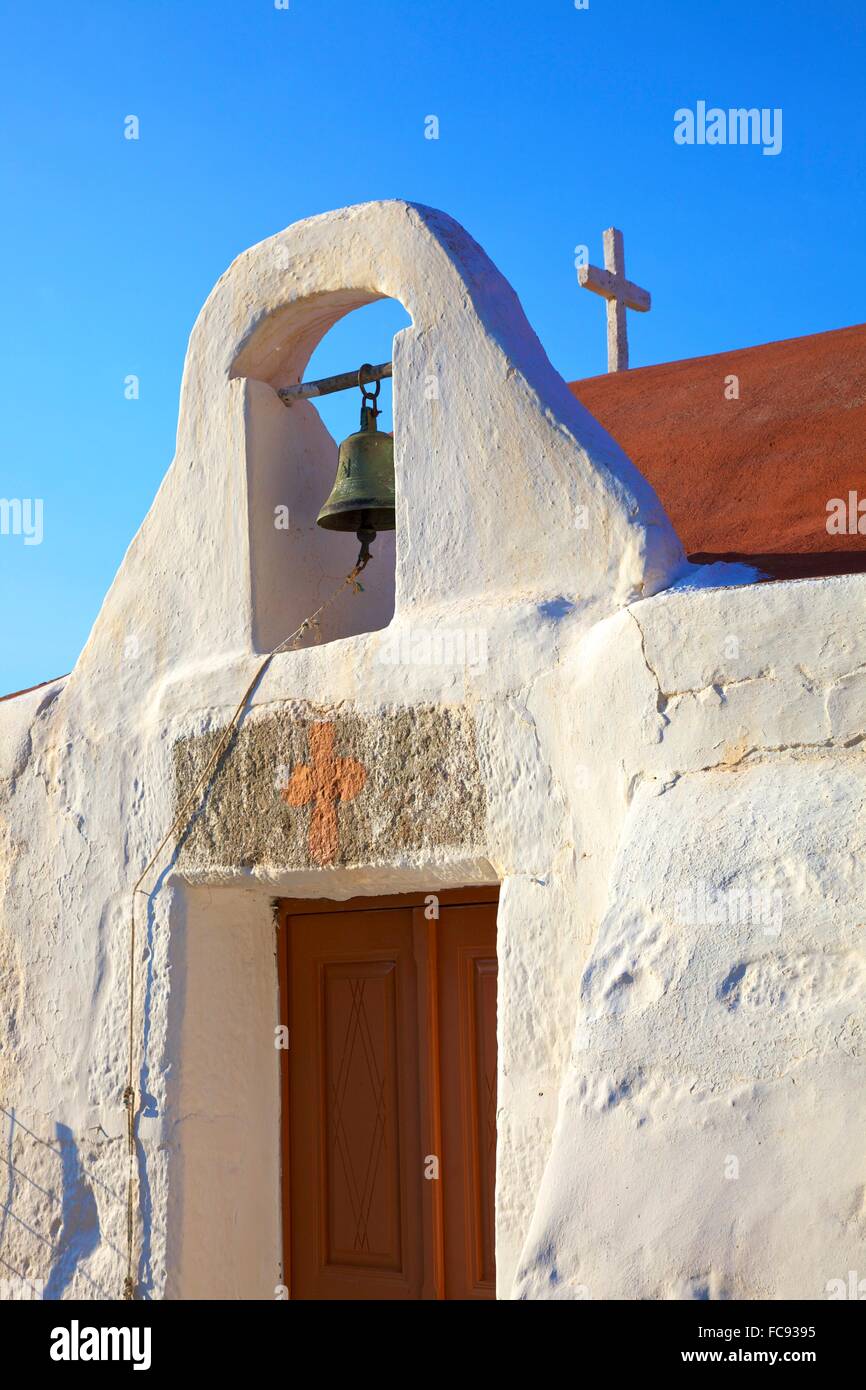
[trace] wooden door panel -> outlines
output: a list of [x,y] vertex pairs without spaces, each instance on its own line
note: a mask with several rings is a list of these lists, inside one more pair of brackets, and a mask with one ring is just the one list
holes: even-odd
[[495,1295],[494,1213],[496,1132],[496,988],[497,974],[495,912],[485,905],[443,908],[440,921],[438,960],[442,1094],[443,1195],[445,1230],[445,1297],[452,1299],[492,1299]]
[[321,971],[322,1008],[325,1075],[322,1094],[325,1128],[324,1258],[326,1264],[401,1269],[401,1210],[397,1070],[397,962],[391,961],[326,963]]
[[[287,1008],[290,1043],[284,1074],[286,1279],[293,1299],[344,1299],[491,1298],[495,1297],[494,1218],[496,1119],[496,902],[458,904],[451,892],[443,900],[438,920],[429,921],[418,899],[355,900],[338,911],[323,903],[286,905],[281,936],[281,989]],[[439,1179],[425,1179],[433,1154],[440,1158]]]
[[417,1089],[417,1008],[410,911],[302,916],[292,922],[290,1010],[290,1179],[292,1190],[292,1298],[418,1298],[421,1288],[419,1119]]
[[495,954],[473,958],[472,1018],[475,1024],[475,1074],[476,1102],[473,1119],[475,1124],[478,1161],[477,1208],[477,1252],[476,1281],[478,1289],[484,1288],[490,1298],[495,1294],[495,1185],[496,1163],[497,1071],[497,963],[495,953],[495,925],[492,943],[486,948]]

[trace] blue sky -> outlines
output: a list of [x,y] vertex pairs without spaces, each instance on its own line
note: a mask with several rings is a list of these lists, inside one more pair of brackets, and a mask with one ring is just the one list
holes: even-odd
[[[43,499],[43,543],[25,546],[22,535],[0,534],[0,584],[4,629],[0,653],[0,694],[70,670],[118,565],[172,458],[181,370],[189,329],[214,282],[238,252],[300,218],[352,202],[398,196],[444,208],[468,228],[515,287],[555,366],[570,380],[606,370],[603,303],[577,286],[573,248],[586,243],[598,263],[604,226],[624,229],[628,274],[654,295],[651,314],[630,316],[631,365],[638,366],[834,328],[866,319],[863,113],[866,64],[863,0],[697,3],[693,0],[594,0],[582,11],[570,0],[370,0],[290,0],[286,11],[269,0],[101,0],[23,5],[0,4],[3,74],[0,86],[0,303],[4,319],[0,498]],[[783,145],[775,158],[755,146],[678,146],[673,139],[675,110],[698,103],[783,110]],[[319,374],[389,357],[391,334],[407,320],[400,307],[384,303],[354,314],[329,334],[309,368]],[[355,427],[355,397],[336,397],[322,411],[338,436]],[[124,118],[132,113],[141,121],[138,141],[124,139]],[[439,116],[439,140],[424,139],[426,115]],[[139,376],[140,399],[124,399],[124,379]]]

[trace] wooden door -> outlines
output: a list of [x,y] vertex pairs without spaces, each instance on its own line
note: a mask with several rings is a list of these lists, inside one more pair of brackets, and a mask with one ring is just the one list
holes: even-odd
[[448,1297],[482,1299],[495,1297],[494,1214],[496,1138],[496,988],[497,980],[495,907],[454,905],[442,908],[438,945],[439,1018],[439,1047],[441,1060],[442,1186],[445,1238],[445,1287]]
[[432,916],[429,897],[358,899],[342,905],[318,901],[285,903],[280,921],[281,1000],[290,1038],[284,1065],[283,1155],[285,1276],[293,1299],[487,1299],[495,1296],[494,1215],[496,1093],[496,889],[438,894],[438,919]]

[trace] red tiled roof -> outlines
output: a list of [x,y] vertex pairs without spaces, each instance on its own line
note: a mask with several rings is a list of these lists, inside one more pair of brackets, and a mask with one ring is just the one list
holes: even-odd
[[55,683],[57,681],[66,677],[60,677],[40,682],[33,686],[14,692],[0,696],[0,702],[13,699],[36,690]]
[[[866,324],[701,358],[689,359],[572,382],[569,388],[621,445],[657,491],[691,559],[750,559],[774,577],[798,577],[866,570],[866,534],[829,534],[826,528],[829,499],[847,499],[851,490],[866,500]],[[739,399],[725,399],[726,377],[738,377]]]

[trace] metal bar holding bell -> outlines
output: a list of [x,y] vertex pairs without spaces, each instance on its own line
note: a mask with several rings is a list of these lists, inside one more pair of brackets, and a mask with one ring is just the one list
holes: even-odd
[[375,366],[371,366],[310,382],[305,382],[279,389],[276,394],[288,408],[297,399],[307,399],[357,387],[364,383],[392,377],[392,361]]

